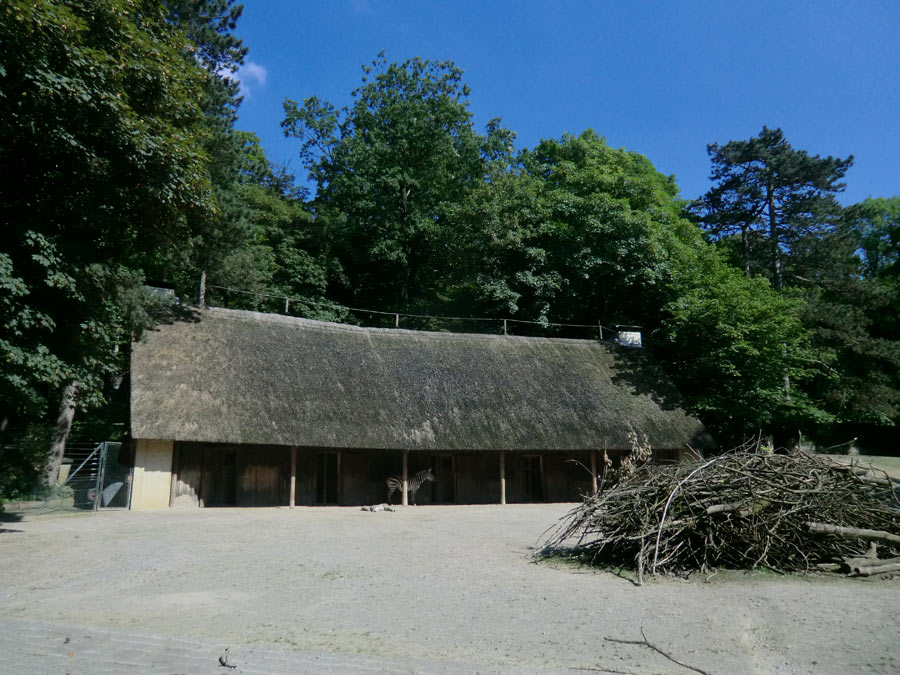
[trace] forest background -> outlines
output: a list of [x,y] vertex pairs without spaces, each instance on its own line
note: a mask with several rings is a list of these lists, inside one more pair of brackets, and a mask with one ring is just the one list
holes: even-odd
[[[356,309],[411,315],[517,319],[513,333],[572,336],[561,324],[642,326],[646,346],[678,386],[689,406],[726,447],[754,433],[773,434],[779,443],[802,434],[826,444],[852,440],[895,450],[900,398],[900,197],[872,198],[844,207],[836,199],[854,159],[814,155],[792,145],[780,129],[764,127],[752,137],[708,146],[712,188],[694,201],[682,199],[674,176],[661,175],[644,155],[612,147],[592,129],[519,147],[499,117],[476,129],[463,72],[455,63],[414,57],[397,63],[378,53],[343,108],[315,96],[284,102],[282,126],[308,174],[299,179],[268,160],[256,134],[235,129],[241,91],[236,74],[248,51],[234,32],[243,8],[230,0],[11,0],[0,9],[0,219],[0,499],[26,494],[39,476],[51,483],[66,438],[94,440],[120,437],[127,424],[127,365],[131,340],[160,319],[161,305],[147,286],[169,287],[185,302],[195,301],[204,274],[209,301],[228,307],[283,311],[318,319],[380,326],[381,315]],[[403,328],[501,331],[501,324],[404,317]],[[580,328],[577,337],[599,338],[594,328]]]

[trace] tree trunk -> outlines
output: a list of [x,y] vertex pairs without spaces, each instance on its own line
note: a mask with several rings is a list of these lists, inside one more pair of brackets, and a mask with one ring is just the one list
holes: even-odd
[[770,183],[767,187],[767,194],[769,223],[772,264],[773,286],[779,291],[783,288],[782,264],[777,225],[777,221],[775,207],[774,192]]
[[56,431],[48,452],[48,460],[44,475],[44,483],[48,486],[54,485],[57,481],[67,439],[73,422],[75,411],[75,396],[78,389],[77,384],[73,382],[68,384],[63,392],[61,403],[56,425]]
[[6,437],[6,433],[9,423],[9,417],[4,415],[0,421],[0,467],[4,466],[3,465],[3,458],[5,446]]
[[[785,400],[789,402],[791,401],[790,389],[791,389],[789,376],[786,369],[783,375],[783,386],[785,394]],[[787,362],[788,351],[786,343],[783,343],[782,355]]]

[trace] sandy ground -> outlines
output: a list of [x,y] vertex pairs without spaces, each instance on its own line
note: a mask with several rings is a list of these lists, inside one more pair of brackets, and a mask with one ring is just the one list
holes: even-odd
[[[42,516],[1,524],[0,632],[7,650],[28,642],[28,635],[81,630],[114,631],[118,645],[139,639],[197,641],[198,645],[230,645],[233,654],[296,654],[294,673],[314,671],[300,655],[331,654],[351,659],[326,672],[354,672],[352,657],[364,658],[378,672],[570,672],[691,673],[645,647],[607,642],[605,637],[636,641],[642,635],[678,659],[710,673],[900,673],[900,580],[860,580],[734,573],[716,575],[711,581],[656,579],[640,587],[614,574],[531,560],[537,538],[572,506],[556,505],[409,507],[394,513],[367,513],[354,508],[232,509],[144,513],[121,511],[73,516]],[[10,661],[0,659],[0,673],[12,662],[33,672],[57,672],[44,651],[32,650]],[[209,672],[255,672],[245,657],[246,671],[210,667]],[[155,670],[149,665],[128,672],[195,672],[184,670]]]

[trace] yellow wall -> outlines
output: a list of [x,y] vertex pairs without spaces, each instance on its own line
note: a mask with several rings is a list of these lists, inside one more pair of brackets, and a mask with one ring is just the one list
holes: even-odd
[[134,510],[148,510],[169,508],[173,455],[173,442],[156,440],[136,440],[135,464],[133,477],[131,507]]

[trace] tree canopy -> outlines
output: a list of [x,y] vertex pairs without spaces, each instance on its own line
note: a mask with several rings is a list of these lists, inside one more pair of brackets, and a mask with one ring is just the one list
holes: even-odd
[[462,71],[449,61],[439,62],[416,58],[400,63],[388,63],[383,53],[365,68],[361,85],[352,92],[353,104],[339,110],[315,97],[306,98],[302,106],[291,100],[285,101],[284,133],[302,140],[300,154],[318,188],[314,202],[342,244],[341,257],[349,285],[344,296],[353,302],[393,309],[418,307],[434,297],[440,251],[450,239],[448,215],[485,172],[484,150],[502,132],[493,126],[490,140],[474,131],[468,105],[469,88],[462,83]]
[[752,268],[767,270],[774,288],[781,289],[784,284],[783,259],[806,238],[820,236],[834,227],[842,211],[834,197],[844,186],[842,180],[853,161],[852,156],[846,159],[813,156],[802,150],[796,150],[787,142],[781,129],[764,128],[759,135],[748,140],[732,141],[724,145],[712,144],[707,147],[713,166],[711,176],[714,186],[696,205],[705,228],[715,238],[740,234],[740,262],[749,273]]
[[142,281],[141,258],[168,256],[185,241],[187,218],[203,218],[214,210],[202,144],[196,132],[203,115],[193,94],[203,75],[182,56],[189,43],[158,3],[123,0],[84,0],[80,2],[41,1],[4,3],[0,28],[3,45],[0,129],[0,213],[5,229],[0,251],[4,291],[2,348],[11,367],[4,368],[0,395],[5,415],[39,415],[64,383],[77,380],[83,401],[100,400],[105,374],[118,367],[111,346],[121,342],[124,318]]

